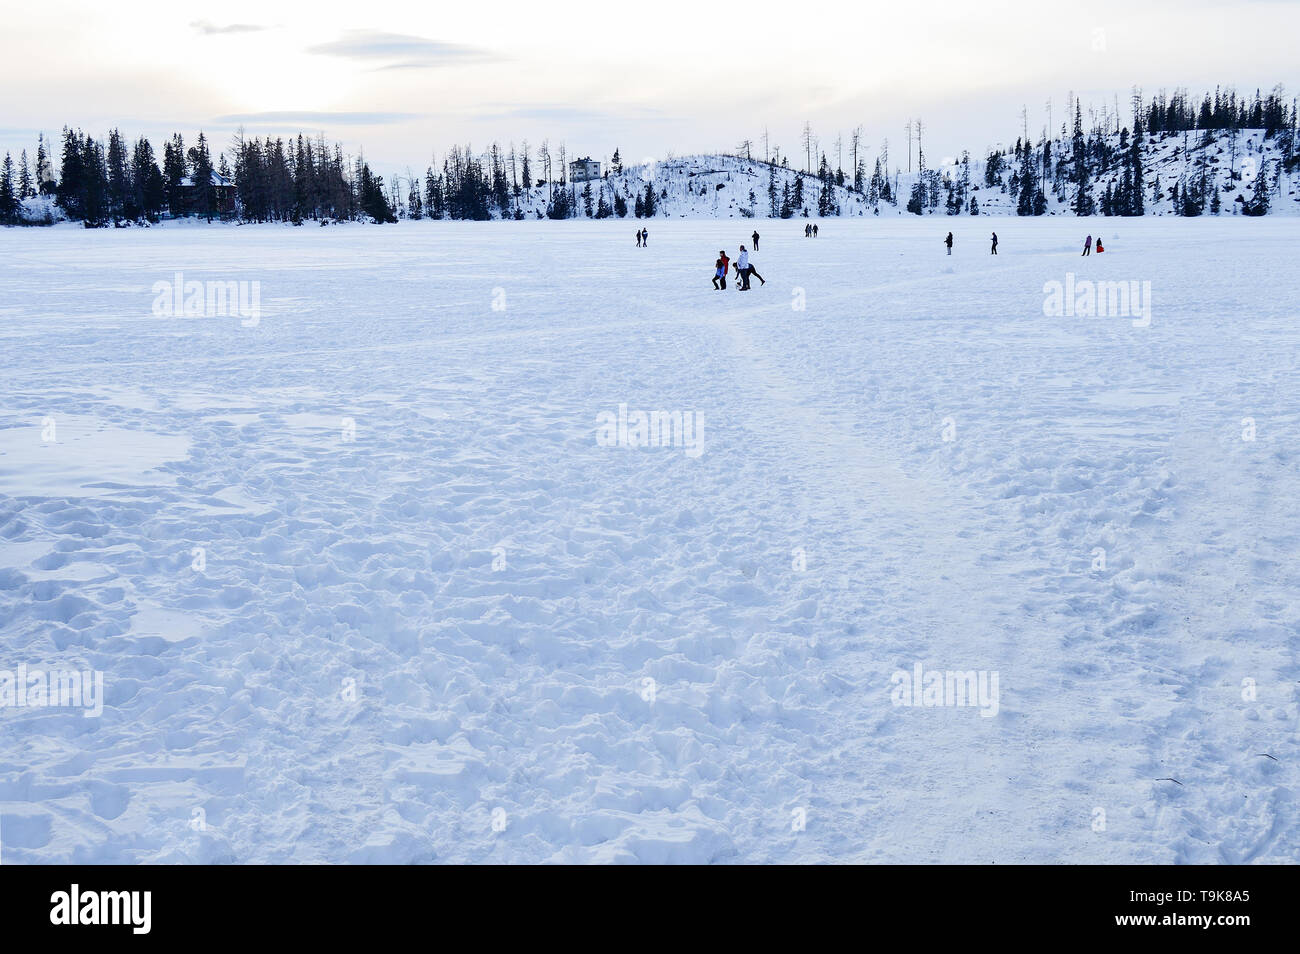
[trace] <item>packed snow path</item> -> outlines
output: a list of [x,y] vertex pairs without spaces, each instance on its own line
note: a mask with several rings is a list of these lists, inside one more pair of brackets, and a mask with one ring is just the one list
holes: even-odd
[[[633,246],[633,223],[408,223],[398,227],[171,227],[140,231],[0,230],[0,627],[0,667],[103,671],[104,713],[30,706],[0,710],[0,836],[4,861],[572,861],[1227,862],[1300,860],[1296,806],[1300,617],[1296,229],[1285,221],[935,220],[831,223],[807,240],[801,221],[649,222],[649,248]],[[997,674],[997,708],[895,706],[893,675],[916,667]],[[259,281],[260,318],[156,316],[154,283]],[[1045,316],[1045,282],[1149,281],[1150,317]],[[598,417],[620,409],[696,413],[704,424],[699,448],[601,446]],[[768,283],[745,293],[709,287],[717,249],[734,253],[755,226],[764,235],[754,261]],[[1079,258],[1086,232],[1105,238],[1105,255]]]

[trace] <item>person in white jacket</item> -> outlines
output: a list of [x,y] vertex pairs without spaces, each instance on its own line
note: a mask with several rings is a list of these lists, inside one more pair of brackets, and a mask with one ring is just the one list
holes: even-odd
[[741,244],[739,255],[736,263],[736,274],[740,281],[739,290],[750,290],[750,277],[757,277],[763,285],[766,281],[759,275],[754,267],[750,264],[748,252],[745,246]]

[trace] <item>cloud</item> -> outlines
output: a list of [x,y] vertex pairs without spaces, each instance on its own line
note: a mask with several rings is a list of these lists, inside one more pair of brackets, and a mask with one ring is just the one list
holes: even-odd
[[417,113],[392,112],[300,111],[267,111],[254,113],[234,114],[216,117],[215,122],[225,124],[272,125],[290,125],[297,124],[314,126],[325,125],[385,125],[401,123],[423,118],[427,114]]
[[239,23],[224,25],[218,25],[205,20],[196,20],[189,25],[200,34],[209,35],[234,34],[258,32],[272,28],[264,25]]
[[308,47],[307,53],[336,56],[365,61],[389,61],[375,70],[418,69],[475,63],[495,59],[489,52],[473,47],[441,42],[417,36],[366,30],[350,30],[344,32],[340,39]]
[[501,106],[493,110],[481,111],[476,118],[493,121],[516,119],[574,123],[629,123],[660,122],[669,119],[658,110],[650,107],[632,105],[624,107],[598,108],[559,106]]

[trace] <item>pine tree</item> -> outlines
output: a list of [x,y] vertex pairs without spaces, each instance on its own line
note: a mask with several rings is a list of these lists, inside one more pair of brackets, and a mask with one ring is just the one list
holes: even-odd
[[36,187],[38,194],[44,195],[53,193],[55,187],[43,133],[39,132],[35,171]]
[[1143,134],[1140,122],[1135,122],[1135,127],[1129,150],[1129,164],[1131,168],[1131,189],[1128,196],[1128,210],[1125,214],[1132,216],[1142,216],[1145,212],[1144,206],[1145,196],[1144,174],[1142,160],[1142,148]]
[[905,209],[910,213],[917,215],[924,214],[926,203],[926,189],[924,183],[920,177],[915,183],[914,183]]
[[20,156],[18,172],[18,196],[20,200],[32,197],[35,193],[26,150],[23,149]]
[[166,185],[167,203],[170,213],[173,217],[182,215],[185,211],[182,200],[182,181],[186,175],[186,160],[183,140],[180,134],[176,132],[171,139],[164,144],[164,153],[163,174]]
[[1251,216],[1262,216],[1268,213],[1270,204],[1267,171],[1269,166],[1267,160],[1263,160],[1253,184],[1253,193],[1251,199],[1243,205],[1243,214]]
[[61,160],[61,175],[58,183],[57,196],[58,203],[68,216],[75,220],[81,219],[84,213],[83,206],[83,193],[82,152],[78,135],[65,126],[63,130],[63,138]]
[[101,227],[105,224],[108,213],[107,206],[108,179],[103,146],[86,134],[81,141],[82,192],[83,224],[87,227]]
[[194,211],[211,222],[215,210],[215,194],[212,185],[213,164],[205,136],[200,132],[195,146],[190,149],[186,157],[190,167],[196,205]]
[[1046,202],[1037,178],[1037,166],[1032,145],[1026,142],[1023,149],[1019,179],[1020,187],[1017,204],[1017,216],[1037,216],[1044,215]]
[[1094,203],[1092,199],[1086,150],[1086,145],[1082,128],[1081,107],[1077,99],[1072,144],[1074,167],[1074,181],[1076,185],[1076,197],[1073,210],[1077,216],[1091,216],[1094,211]]
[[131,187],[127,163],[127,151],[119,130],[115,128],[110,130],[108,143],[107,158],[108,183],[107,198],[107,208],[109,216],[115,220],[123,218],[133,219],[138,217],[138,212],[133,214],[130,192]]
[[653,187],[653,183],[647,182],[644,197],[642,204],[644,217],[650,218],[656,216],[658,201]]
[[10,153],[6,152],[3,161],[0,165],[0,223],[9,224],[17,222],[19,204],[16,192],[16,179],[14,171],[14,164]]
[[132,171],[133,203],[143,217],[150,222],[158,222],[166,201],[166,186],[156,162],[152,146],[146,138],[141,137],[134,146],[132,158]]

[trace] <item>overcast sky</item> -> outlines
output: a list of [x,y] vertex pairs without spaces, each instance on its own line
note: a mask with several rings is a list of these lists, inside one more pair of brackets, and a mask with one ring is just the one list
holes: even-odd
[[162,136],[180,130],[189,142],[200,128],[221,148],[240,123],[251,133],[322,132],[354,151],[360,144],[380,171],[420,169],[454,142],[565,141],[570,154],[603,158],[620,146],[625,160],[732,148],[747,138],[761,154],[763,132],[795,161],[803,122],[808,119],[833,160],[835,136],[861,124],[873,153],[888,136],[892,161],[906,166],[904,122],[918,116],[925,122],[927,156],[935,162],[966,147],[976,152],[1019,135],[1023,104],[1035,139],[1046,124],[1049,97],[1058,128],[1070,90],[1100,108],[1138,84],[1148,92],[1183,85],[1196,92],[1222,82],[1250,92],[1281,82],[1300,92],[1300,3],[1202,0],[1104,0],[1070,5],[1016,0],[887,4],[767,2],[728,3],[558,4],[504,0],[482,4],[245,0],[200,4],[182,0],[6,2],[0,44],[0,150],[34,149],[37,129],[55,138],[65,123],[99,135],[115,124],[128,136],[149,135],[160,150]]

